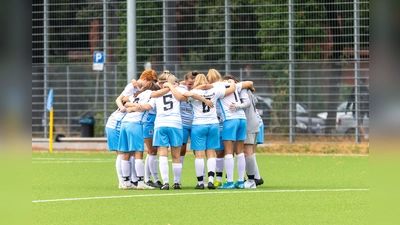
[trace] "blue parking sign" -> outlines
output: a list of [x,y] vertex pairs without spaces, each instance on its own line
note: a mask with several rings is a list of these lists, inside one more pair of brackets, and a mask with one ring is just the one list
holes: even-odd
[[93,58],[93,62],[96,63],[104,63],[104,52],[94,52]]

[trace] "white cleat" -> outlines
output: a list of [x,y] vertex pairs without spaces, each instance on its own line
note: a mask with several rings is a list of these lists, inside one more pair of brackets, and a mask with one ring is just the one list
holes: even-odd
[[254,180],[250,181],[251,180],[246,180],[244,183],[244,188],[247,189],[252,188],[256,188],[256,184]]
[[121,186],[122,189],[127,190],[133,190],[138,188],[133,184],[131,183],[129,184],[123,183]]
[[143,182],[144,183],[139,182],[137,186],[137,190],[154,190],[155,188],[156,187],[152,187],[148,185],[147,185]]

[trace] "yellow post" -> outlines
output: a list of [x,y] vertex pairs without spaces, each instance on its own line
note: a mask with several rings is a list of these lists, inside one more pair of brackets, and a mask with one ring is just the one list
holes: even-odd
[[50,111],[50,121],[49,125],[50,123],[49,132],[50,132],[49,135],[49,152],[52,152],[53,150],[53,106]]

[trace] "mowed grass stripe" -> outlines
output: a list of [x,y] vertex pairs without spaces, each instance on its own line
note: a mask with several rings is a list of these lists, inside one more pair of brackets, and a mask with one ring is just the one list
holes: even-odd
[[81,201],[86,200],[109,199],[125,198],[148,197],[172,196],[196,195],[202,195],[225,194],[237,194],[260,193],[284,193],[307,192],[334,192],[357,191],[369,191],[369,188],[345,188],[341,189],[319,189],[311,190],[313,189],[307,190],[260,190],[238,191],[229,191],[207,192],[200,192],[178,193],[154,194],[137,195],[117,196],[101,196],[97,197],[77,198],[54,199],[44,200],[33,200],[32,203],[60,202],[63,201]]

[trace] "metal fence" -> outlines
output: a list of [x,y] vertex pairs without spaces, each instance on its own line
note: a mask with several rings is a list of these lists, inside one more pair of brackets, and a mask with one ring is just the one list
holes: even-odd
[[[51,87],[54,91],[54,133],[73,137],[80,135],[80,119],[88,115],[95,116],[95,136],[104,137],[104,125],[109,115],[116,109],[115,100],[130,79],[138,77],[147,62],[159,73],[167,69],[181,78],[188,71],[197,70],[206,74],[210,68],[215,68],[222,74],[231,74],[242,80],[250,80],[254,82],[259,101],[258,107],[263,114],[266,134],[272,138],[294,142],[304,137],[308,140],[336,140],[344,135],[351,136],[351,140],[360,141],[360,131],[357,122],[360,116],[360,106],[364,100],[360,98],[361,82],[369,77],[369,0],[333,0],[329,1],[271,0],[248,1],[238,0],[192,1],[151,1],[73,0],[34,0],[32,7],[32,137],[48,137],[49,120],[45,105],[48,92]],[[95,51],[105,52],[104,71],[92,71],[93,55]],[[355,116],[345,115],[344,106],[354,86],[355,90]],[[370,118],[365,118],[363,122],[368,127]],[[326,139],[309,139],[316,136]],[[128,58],[133,54],[133,61]]]

